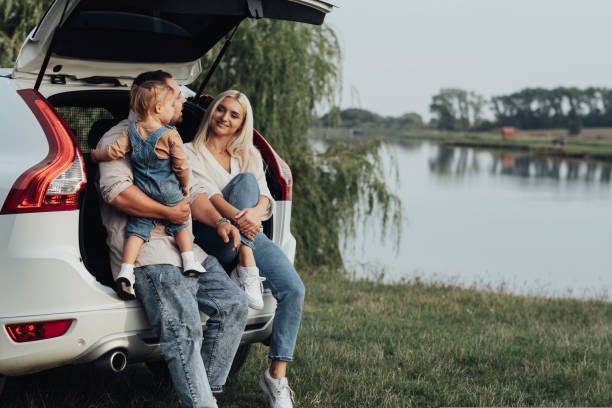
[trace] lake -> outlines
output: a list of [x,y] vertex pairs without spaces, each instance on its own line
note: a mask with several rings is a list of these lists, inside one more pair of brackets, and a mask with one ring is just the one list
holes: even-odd
[[397,249],[391,232],[382,231],[378,217],[369,217],[358,230],[357,237],[347,241],[344,256],[346,268],[357,278],[379,279],[385,282],[412,281],[438,282],[510,293],[563,297],[612,299],[612,194],[611,183],[612,164],[589,163],[465,148],[453,148],[427,142],[416,142],[410,145],[393,144],[383,148],[383,155],[389,163],[395,155],[399,172],[399,182],[391,186],[402,200],[404,220],[401,226],[401,238]]

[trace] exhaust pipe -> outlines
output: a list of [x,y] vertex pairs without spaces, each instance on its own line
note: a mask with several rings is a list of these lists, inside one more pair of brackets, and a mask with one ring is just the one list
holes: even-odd
[[99,367],[106,368],[106,369],[110,368],[111,371],[118,373],[122,372],[126,368],[127,364],[127,356],[125,352],[121,350],[117,349],[118,350],[112,350],[108,352],[102,356],[97,360],[95,364]]

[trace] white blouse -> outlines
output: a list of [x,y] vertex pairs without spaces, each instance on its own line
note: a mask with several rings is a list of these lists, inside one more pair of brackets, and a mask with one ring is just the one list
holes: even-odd
[[[190,166],[193,179],[191,184],[201,184],[210,199],[216,194],[222,194],[222,189],[236,176],[241,173],[240,163],[237,158],[231,157],[230,162],[230,173],[218,162],[206,147],[202,149],[204,158],[197,154],[192,143],[185,143],[184,148]],[[262,220],[268,220],[271,216],[274,205],[274,201],[267,185],[262,157],[257,149],[255,149],[259,164],[254,175],[257,181],[261,195],[266,196],[270,202],[269,210]]]

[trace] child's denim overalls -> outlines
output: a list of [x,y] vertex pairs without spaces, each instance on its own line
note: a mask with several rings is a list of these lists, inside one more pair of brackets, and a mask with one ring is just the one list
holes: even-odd
[[[134,180],[134,185],[141,189],[147,196],[167,206],[175,206],[184,198],[182,193],[181,186],[172,168],[172,158],[159,158],[155,152],[155,147],[160,137],[167,131],[173,128],[169,126],[162,126],[154,132],[145,140],[141,137],[132,122],[129,129],[129,137],[131,145],[131,162]],[[155,226],[155,219],[144,217],[130,216],[125,232],[126,236],[137,236],[148,242],[150,238],[150,232]],[[167,223],[166,228],[166,234],[174,236],[189,224],[176,225]]]

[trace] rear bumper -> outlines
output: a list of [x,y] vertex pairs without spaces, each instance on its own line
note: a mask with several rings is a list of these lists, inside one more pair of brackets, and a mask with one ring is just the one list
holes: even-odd
[[[91,362],[113,349],[123,349],[127,354],[129,363],[160,358],[159,345],[139,301],[124,302],[118,298],[112,289],[99,283],[88,271],[80,258],[78,247],[78,211],[0,216],[0,260],[0,367],[0,375],[22,375],[69,364]],[[6,324],[49,321],[74,319],[69,331],[60,337],[16,344],[10,337],[6,329]],[[264,295],[265,307],[262,311],[249,310],[248,326],[241,341],[249,343],[262,341],[270,337],[276,302],[268,290]]]
[[[161,355],[158,336],[150,327],[143,310],[136,301],[126,303],[133,307],[128,307],[90,312],[69,313],[48,315],[24,316],[16,318],[0,318],[1,331],[0,336],[0,375],[18,376],[70,364],[77,364],[93,362],[112,350],[120,349],[126,352],[129,363],[161,359]],[[57,320],[74,319],[72,326],[65,335],[56,338],[16,344],[9,336],[5,325],[14,323]],[[242,337],[241,343],[251,343],[265,341],[271,334],[276,303],[270,292],[264,293],[265,308],[260,311],[250,310],[246,328]],[[207,317],[203,314],[203,323]],[[207,330],[204,322],[203,329]]]

